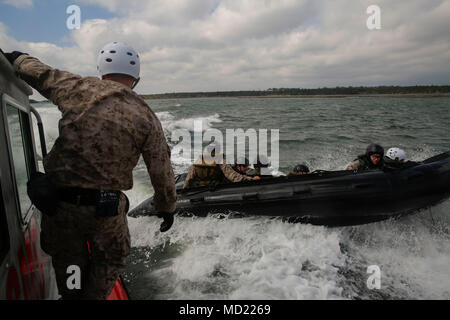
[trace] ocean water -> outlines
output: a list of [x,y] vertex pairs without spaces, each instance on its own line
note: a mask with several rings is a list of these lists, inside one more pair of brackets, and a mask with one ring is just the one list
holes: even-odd
[[[278,218],[251,217],[231,218],[215,215],[205,217],[177,217],[172,228],[166,233],[159,233],[160,218],[152,217],[128,218],[132,241],[132,250],[123,276],[132,299],[450,299],[450,199],[429,209],[404,218],[359,226],[332,228],[285,222]],[[341,170],[372,142],[381,143],[386,149],[393,146],[404,148],[410,160],[421,160],[450,149],[450,98],[344,98],[220,98],[151,100],[147,101],[162,123],[169,145],[174,146],[171,135],[177,129],[194,130],[194,120],[202,120],[203,128],[226,129],[279,129],[280,164],[278,174],[286,173],[297,163],[306,162],[311,169]],[[133,208],[154,193],[142,158],[134,171],[134,187],[126,192]],[[43,118],[48,146],[52,145],[58,134],[59,111],[52,104],[35,104]],[[191,164],[191,159],[175,154],[171,158],[175,174],[186,172]],[[367,285],[369,277],[368,266],[377,265],[380,270],[380,289],[370,289]]]

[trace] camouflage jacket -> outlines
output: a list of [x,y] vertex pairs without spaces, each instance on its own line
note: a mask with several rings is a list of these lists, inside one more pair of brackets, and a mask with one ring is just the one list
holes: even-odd
[[[217,164],[227,181],[228,182],[240,182],[246,180],[252,180],[252,178],[241,174],[235,171],[231,165],[226,163],[222,163],[224,164]],[[200,164],[202,163],[202,159],[203,158],[199,157],[194,164],[190,169],[187,176],[186,177],[184,185],[183,189],[184,188],[189,188],[193,183],[196,178],[195,173],[195,166]]]
[[374,165],[366,155],[360,155],[360,156],[347,166],[346,170],[356,171],[357,170],[365,170],[378,169],[382,169],[384,165],[384,163],[382,159],[378,164],[379,165]]
[[253,168],[249,168],[246,173],[246,175],[252,177],[256,176],[260,176],[261,175],[260,170],[260,169]]
[[59,124],[59,135],[52,149],[44,160],[44,168],[50,179],[56,186],[112,190],[127,190],[133,187],[132,169],[137,165],[141,153],[147,168],[155,191],[154,204],[157,211],[164,212],[173,212],[175,208],[176,194],[173,171],[170,160],[170,150],[166,142],[161,124],[155,114],[141,98],[129,88],[119,83],[94,77],[83,77],[53,68],[28,55],[22,55],[14,62],[14,67],[22,79],[55,104],[63,114]]

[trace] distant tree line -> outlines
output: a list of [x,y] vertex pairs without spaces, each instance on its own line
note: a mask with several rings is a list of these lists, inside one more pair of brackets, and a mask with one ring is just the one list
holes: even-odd
[[299,88],[270,88],[266,90],[240,91],[227,91],[205,92],[187,92],[141,95],[144,99],[184,98],[213,97],[220,97],[267,96],[308,96],[325,95],[329,96],[338,95],[371,95],[386,94],[390,95],[401,94],[450,94],[450,86],[445,86],[429,85],[425,86],[379,86],[367,87],[363,86],[355,87],[340,87],[328,88],[326,87],[313,89]]

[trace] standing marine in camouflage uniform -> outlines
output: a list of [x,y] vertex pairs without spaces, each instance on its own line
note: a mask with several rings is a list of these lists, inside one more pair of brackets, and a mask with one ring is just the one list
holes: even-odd
[[[119,190],[130,190],[133,185],[132,171],[142,154],[155,191],[154,206],[164,219],[160,231],[166,231],[172,226],[176,197],[173,172],[170,160],[170,151],[166,142],[160,122],[148,105],[132,90],[139,79],[139,56],[132,48],[121,43],[110,43],[99,53],[98,68],[103,80],[93,77],[83,77],[53,68],[28,55],[17,52],[5,54],[21,78],[55,104],[63,114],[59,124],[59,136],[50,152],[43,162],[49,181],[58,188],[56,203],[56,214],[52,216],[43,215],[41,241],[42,249],[52,256],[59,291],[63,299],[107,299],[120,273],[124,270],[126,258],[130,250],[130,238],[126,215],[128,203],[125,195]],[[66,268],[76,264],[81,270],[81,289],[70,290],[66,283],[69,276]],[[113,201],[105,207],[102,199]]]

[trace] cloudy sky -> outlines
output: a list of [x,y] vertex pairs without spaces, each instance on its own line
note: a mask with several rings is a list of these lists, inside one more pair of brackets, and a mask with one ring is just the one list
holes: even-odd
[[[156,93],[189,91],[255,90],[276,87],[298,87],[311,88],[327,86],[450,84],[450,0],[336,0],[332,1],[316,0],[66,0],[0,0],[0,47],[5,51],[19,50],[30,54],[53,66],[86,76],[96,76],[96,56],[103,45],[112,41],[126,42],[141,53],[141,82],[136,89],[139,93]],[[65,24],[69,16],[65,10],[73,3],[81,8],[81,29],[69,30]],[[371,15],[365,10],[375,3],[381,10],[381,30],[368,30],[367,22]]]

